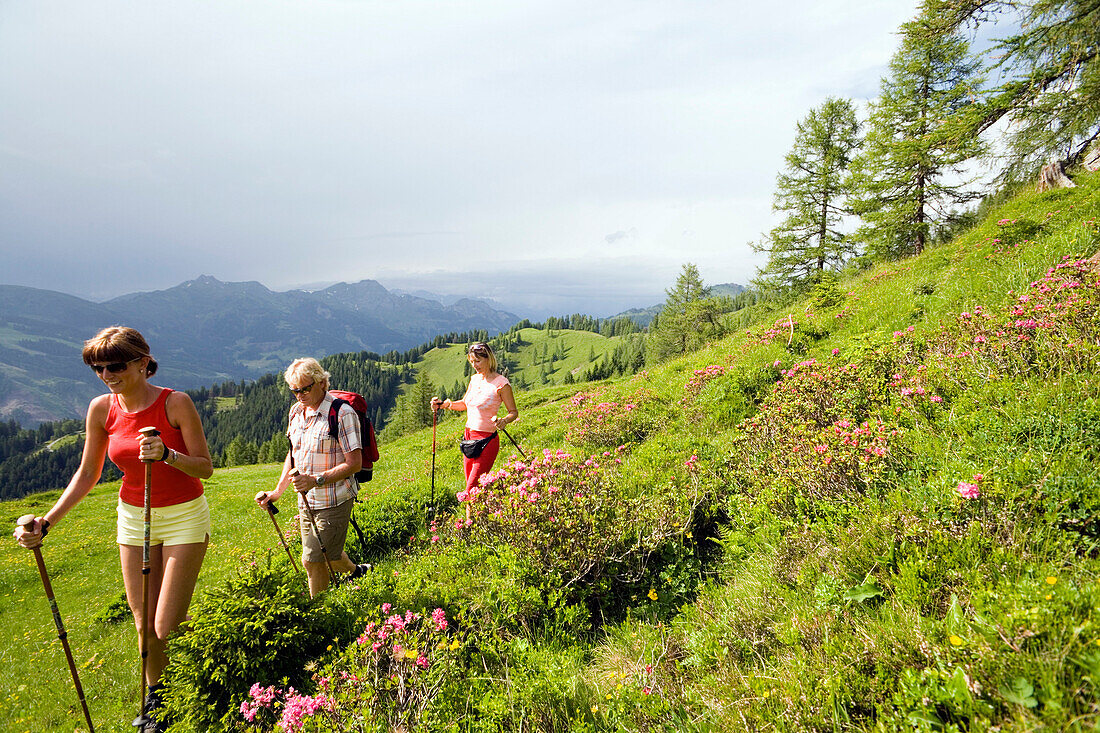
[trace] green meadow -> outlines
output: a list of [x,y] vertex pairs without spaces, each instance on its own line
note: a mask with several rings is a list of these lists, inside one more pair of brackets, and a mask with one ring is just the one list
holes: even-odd
[[[1083,174],[1074,189],[1022,194],[993,209],[971,230],[916,257],[848,271],[837,285],[785,306],[756,307],[735,333],[680,358],[623,379],[519,391],[520,420],[508,429],[531,457],[523,462],[505,441],[493,479],[471,500],[472,521],[453,499],[461,484],[457,415],[440,419],[434,492],[430,428],[387,443],[357,514],[366,528],[374,574],[309,604],[253,494],[275,481],[276,465],[219,469],[207,484],[215,530],[195,600],[194,630],[181,635],[169,677],[174,730],[702,731],[753,730],[1092,730],[1100,720],[1100,447],[1100,283],[1087,259],[1100,249],[1100,174]],[[119,605],[122,590],[113,536],[116,485],[105,483],[50,533],[43,550],[98,730],[125,731],[139,704],[137,635]],[[0,728],[6,731],[73,731],[82,721],[31,554],[9,541],[0,545],[0,616],[5,638],[0,676]],[[429,352],[423,363],[438,386],[463,380],[461,346]],[[45,511],[56,492],[2,504],[8,527],[23,513]],[[569,332],[562,369],[582,368],[592,337]],[[265,655],[291,665],[270,674],[254,664],[245,679],[222,673]],[[319,636],[295,645],[283,641],[308,620]],[[252,684],[271,690],[274,703],[258,702]]]

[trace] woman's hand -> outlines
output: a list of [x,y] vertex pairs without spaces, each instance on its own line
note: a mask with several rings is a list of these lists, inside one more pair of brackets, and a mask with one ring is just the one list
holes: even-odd
[[167,449],[162,440],[159,436],[149,435],[142,438],[140,442],[140,447],[139,458],[143,461],[153,462],[162,460],[168,456]]
[[430,402],[432,410],[435,411],[441,409],[443,405],[443,401],[437,397],[433,397]]
[[46,533],[49,523],[42,517],[36,517],[28,515],[20,518],[13,535],[17,542],[24,548],[31,549],[38,547],[42,544],[42,540]]

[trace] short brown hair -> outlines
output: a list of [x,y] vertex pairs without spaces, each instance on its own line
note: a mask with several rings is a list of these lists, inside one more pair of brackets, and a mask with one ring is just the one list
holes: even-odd
[[95,363],[128,362],[144,357],[150,357],[146,369],[147,376],[152,376],[157,371],[157,362],[151,358],[149,346],[145,339],[136,329],[120,326],[112,326],[103,329],[92,338],[84,342],[82,356],[84,363],[91,365]]

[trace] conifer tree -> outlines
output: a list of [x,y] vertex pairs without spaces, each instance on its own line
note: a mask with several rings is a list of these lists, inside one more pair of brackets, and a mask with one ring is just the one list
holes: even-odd
[[937,9],[939,24],[928,29],[930,33],[952,32],[970,23],[976,26],[1002,18],[1006,12],[1019,11],[1018,32],[1000,40],[988,52],[988,68],[1002,73],[1006,80],[986,93],[982,102],[971,109],[970,126],[960,133],[972,136],[988,129],[1002,118],[1009,118],[1008,153],[1002,167],[1002,178],[1007,182],[1031,177],[1047,161],[1076,164],[1100,135],[1100,0],[938,0]]
[[968,55],[968,43],[957,33],[933,33],[928,30],[936,25],[934,1],[928,0],[917,19],[902,26],[902,41],[890,64],[890,76],[882,80],[881,96],[872,104],[870,121],[862,152],[854,159],[849,184],[853,191],[852,208],[866,223],[858,234],[875,254],[895,257],[921,253],[928,242],[933,223],[945,220],[954,206],[977,197],[960,177],[963,163],[982,152],[984,146],[976,136],[962,137],[955,134],[954,122],[974,97],[981,80],[976,74],[977,65]]
[[[691,263],[685,263],[673,288],[666,291],[666,300],[660,312],[651,325],[650,334],[647,344],[647,360],[654,364],[686,352],[696,337],[690,332],[699,315],[693,311],[689,317],[689,305],[710,298],[711,288],[703,283],[697,267]],[[712,338],[717,334],[712,333],[708,336]]]
[[783,222],[752,248],[769,253],[769,260],[757,278],[756,286],[765,289],[798,288],[813,280],[828,268],[837,270],[853,248],[839,228],[847,212],[845,183],[846,171],[859,144],[859,125],[852,103],[845,99],[829,98],[820,107],[812,109],[805,119],[798,123],[796,141],[785,158],[785,169],[777,177],[773,209],[787,214]]

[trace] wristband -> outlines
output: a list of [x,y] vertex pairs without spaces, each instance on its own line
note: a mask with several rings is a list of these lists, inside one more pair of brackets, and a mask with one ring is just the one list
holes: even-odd
[[42,523],[41,532],[42,537],[45,537],[47,535],[50,524],[49,520],[44,518]]
[[162,445],[164,452],[158,461],[166,462],[169,454],[170,449],[162,443]]

